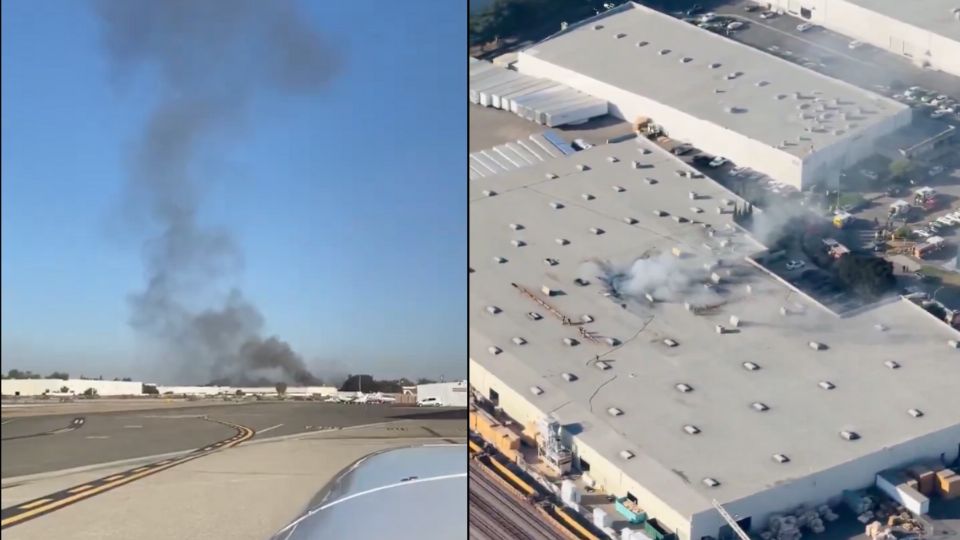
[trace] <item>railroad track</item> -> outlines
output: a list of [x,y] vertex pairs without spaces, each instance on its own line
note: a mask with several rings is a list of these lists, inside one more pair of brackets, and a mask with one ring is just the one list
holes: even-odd
[[519,540],[553,540],[564,537],[562,533],[552,524],[545,521],[532,505],[505,491],[490,478],[475,464],[471,464],[469,503],[470,527],[470,537],[497,540],[507,538]]

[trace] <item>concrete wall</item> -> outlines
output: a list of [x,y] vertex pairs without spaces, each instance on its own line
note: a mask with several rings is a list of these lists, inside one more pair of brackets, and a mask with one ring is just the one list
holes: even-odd
[[[626,496],[628,491],[636,497],[649,516],[655,518],[667,528],[677,533],[680,540],[695,540],[699,538],[690,535],[690,520],[679,513],[642,485],[638,480],[625,475],[619,467],[612,462],[618,456],[605,456],[578,438],[565,434],[565,442],[573,451],[577,459],[582,458],[590,463],[590,475],[604,491],[614,494],[619,497]],[[489,397],[489,392],[492,387],[499,395],[499,405],[507,415],[524,426],[539,419],[546,414],[541,411],[522,395],[490,372],[480,364],[471,359],[469,364],[470,384],[479,393],[485,397]]]
[[793,15],[800,16],[800,8],[811,9],[810,21],[840,33],[908,58],[919,65],[925,61],[929,62],[931,67],[960,76],[960,40],[952,40],[929,31],[908,24],[853,4],[844,0],[761,0],[756,3],[766,6],[770,5],[777,9],[781,9]]
[[466,381],[459,381],[457,382],[451,382],[427,384],[417,386],[417,400],[420,401],[426,398],[431,397],[437,398],[445,406],[466,407],[468,394]]
[[671,138],[686,141],[707,152],[726,157],[738,165],[750,167],[780,181],[801,188],[803,160],[760,141],[754,140],[710,122],[693,116],[643,96],[627,91],[521,52],[518,57],[517,69],[522,73],[557,81],[593,96],[608,101],[610,114],[631,122],[640,116],[652,118],[654,122],[663,127]]
[[[922,459],[938,459],[941,453],[946,452],[948,456],[954,456],[960,439],[960,424],[892,446],[885,448],[856,460],[822,471],[802,476],[792,481],[783,483],[744,499],[723,505],[729,512],[742,518],[751,517],[754,530],[765,527],[771,514],[794,508],[802,504],[808,505],[821,504],[841,496],[842,490],[863,488],[874,484],[876,473],[889,468],[899,468]],[[719,528],[724,524],[717,513],[708,511],[693,516],[692,538],[697,539],[706,535],[716,535]]]
[[94,388],[100,396],[142,395],[142,382],[103,381],[72,379],[65,380],[57,379],[30,379],[28,380],[0,380],[0,392],[4,395],[37,396],[46,393],[60,393],[63,387],[67,387],[66,393],[73,393],[79,395],[89,388]]

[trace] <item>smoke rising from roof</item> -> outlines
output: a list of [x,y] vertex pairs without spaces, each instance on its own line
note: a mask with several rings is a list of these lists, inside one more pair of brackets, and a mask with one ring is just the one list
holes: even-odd
[[616,264],[608,262],[590,261],[581,266],[581,276],[585,279],[599,278],[607,284],[609,292],[619,296],[625,296],[643,301],[645,294],[650,294],[659,301],[689,302],[700,305],[708,305],[721,301],[721,295],[703,286],[711,274],[704,269],[705,260],[697,257],[678,258],[669,254],[660,254],[639,258],[628,264]]
[[224,283],[241,269],[243,255],[228,232],[200,225],[204,180],[191,167],[209,142],[219,142],[239,130],[251,100],[261,94],[312,95],[322,90],[337,70],[338,59],[290,0],[94,0],[94,8],[103,25],[103,41],[115,76],[122,80],[142,71],[159,81],[159,97],[130,156],[127,207],[141,209],[153,227],[145,244],[146,288],[131,296],[131,326],[160,347],[164,361],[177,376],[240,381],[269,372],[290,383],[307,384],[317,380],[287,343],[274,337],[262,338],[263,316],[236,288],[223,295]]

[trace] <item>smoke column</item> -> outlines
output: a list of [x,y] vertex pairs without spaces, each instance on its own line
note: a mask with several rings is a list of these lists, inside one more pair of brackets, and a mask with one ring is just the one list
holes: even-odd
[[294,383],[309,383],[315,380],[298,355],[283,340],[262,337],[263,316],[237,289],[224,293],[225,282],[241,269],[242,255],[228,232],[199,225],[204,180],[192,170],[197,156],[209,150],[211,143],[223,143],[242,126],[250,101],[260,95],[312,95],[322,90],[337,69],[337,57],[308,24],[293,2],[282,0],[94,0],[93,6],[103,25],[103,42],[115,76],[122,80],[139,72],[159,82],[159,96],[130,155],[127,207],[141,210],[135,218],[149,222],[151,231],[145,243],[146,288],[131,296],[131,326],[160,350],[171,375],[242,383],[265,375]]

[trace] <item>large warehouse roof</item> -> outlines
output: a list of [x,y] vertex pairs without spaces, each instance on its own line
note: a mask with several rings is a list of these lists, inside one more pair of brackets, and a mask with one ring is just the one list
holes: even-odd
[[519,65],[523,67],[523,55],[529,55],[587,77],[653,100],[700,119],[706,120],[797,156],[803,156],[846,137],[853,136],[874,124],[905,109],[905,105],[811,71],[635,3],[628,3],[555,35],[523,51]]
[[[896,300],[842,319],[817,307],[743,260],[759,246],[732,227],[728,201],[737,198],[709,179],[679,177],[681,162],[642,138],[597,148],[470,183],[470,357],[544,411],[552,411],[563,425],[580,425],[577,437],[607,456],[680,512],[692,513],[708,508],[710,499],[729,502],[814,471],[823,470],[909,439],[958,426],[960,358],[947,344],[957,334],[905,300]],[[632,282],[621,285],[637,292],[621,299],[607,298],[599,273],[625,274],[641,256]],[[574,322],[568,325],[512,285],[521,285]],[[707,291],[702,282],[713,279],[703,265],[719,261],[720,284]],[[685,309],[684,301],[713,308],[696,314]],[[844,440],[841,431],[857,432],[859,441]],[[651,291],[656,302],[650,305],[639,291]],[[636,455],[628,461],[616,458],[625,449]],[[540,292],[543,285],[561,293],[549,297]],[[775,453],[789,457],[788,464],[775,461]],[[717,479],[719,486],[706,487],[705,478]],[[694,426],[701,432],[688,435],[684,426]],[[574,284],[576,277],[590,281],[585,287]],[[678,259],[671,252],[679,247],[686,256]],[[623,411],[620,417],[608,413],[611,406]],[[742,363],[754,362],[760,369],[748,370]],[[715,325],[724,325],[729,331],[718,335]],[[909,409],[919,409],[924,415],[915,419]],[[733,329],[731,315],[742,321]],[[601,371],[597,359],[610,367]],[[824,344],[817,351],[809,342]],[[580,324],[586,314],[593,322]]]
[[954,15],[953,10],[960,8],[960,4],[953,0],[914,0],[907,2],[900,0],[846,0],[851,3],[866,9],[960,42],[960,20]]

